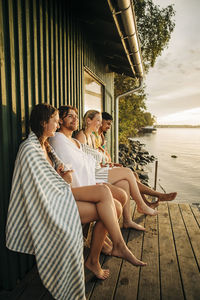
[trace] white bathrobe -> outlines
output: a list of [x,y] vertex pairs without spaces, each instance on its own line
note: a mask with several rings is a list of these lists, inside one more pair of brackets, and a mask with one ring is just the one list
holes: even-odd
[[74,171],[72,174],[73,180],[72,185],[73,187],[93,185],[97,183],[102,183],[108,181],[108,168],[101,168],[99,164],[101,159],[100,153],[96,150],[92,149],[86,145],[82,145],[79,141],[76,140],[79,145],[79,149],[70,139],[68,139],[63,133],[57,132],[54,137],[50,137],[49,141],[51,145],[54,149],[59,158],[66,164],[71,164],[72,168]]

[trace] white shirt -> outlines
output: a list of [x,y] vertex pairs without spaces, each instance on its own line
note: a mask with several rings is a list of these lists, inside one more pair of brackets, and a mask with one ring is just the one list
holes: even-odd
[[64,164],[71,164],[72,168],[74,171],[72,174],[73,181],[72,182],[72,186],[75,187],[81,186],[96,185],[95,172],[96,160],[90,155],[87,154],[83,152],[81,146],[80,142],[76,140],[79,144],[80,148],[79,148],[69,139],[62,133],[58,132],[56,132],[54,137],[49,138],[49,141],[51,145],[54,149],[59,158],[63,161]]

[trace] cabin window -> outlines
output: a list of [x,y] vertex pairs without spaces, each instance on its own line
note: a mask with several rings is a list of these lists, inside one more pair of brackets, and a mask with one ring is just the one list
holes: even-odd
[[87,72],[85,70],[84,72],[84,109],[83,113],[85,114],[85,112],[91,109],[97,110],[101,112],[103,109],[103,85]]

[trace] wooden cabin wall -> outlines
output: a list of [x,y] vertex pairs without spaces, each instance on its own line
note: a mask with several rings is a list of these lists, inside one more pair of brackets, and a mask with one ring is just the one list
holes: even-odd
[[83,74],[85,65],[105,83],[105,94],[104,105],[107,112],[113,112],[113,73],[105,73],[105,66],[100,57],[93,49],[91,42],[87,40],[87,35],[83,32],[79,23],[72,15],[67,1],[43,0],[0,0],[0,164],[1,168],[0,177],[0,188],[1,192],[0,211],[0,247],[1,251],[0,289],[11,289],[15,287],[17,281],[21,279],[34,264],[34,257],[10,251],[5,247],[5,227],[12,175],[14,163],[19,144],[27,135],[29,131],[28,121],[32,107],[36,104],[46,102],[58,107],[64,104],[76,105],[81,115],[83,103]]

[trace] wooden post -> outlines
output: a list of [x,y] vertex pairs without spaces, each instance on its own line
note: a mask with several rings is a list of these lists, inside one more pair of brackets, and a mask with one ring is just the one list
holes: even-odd
[[158,164],[158,160],[156,160],[155,163],[155,172],[154,185],[154,190],[156,190],[157,180],[157,176]]

